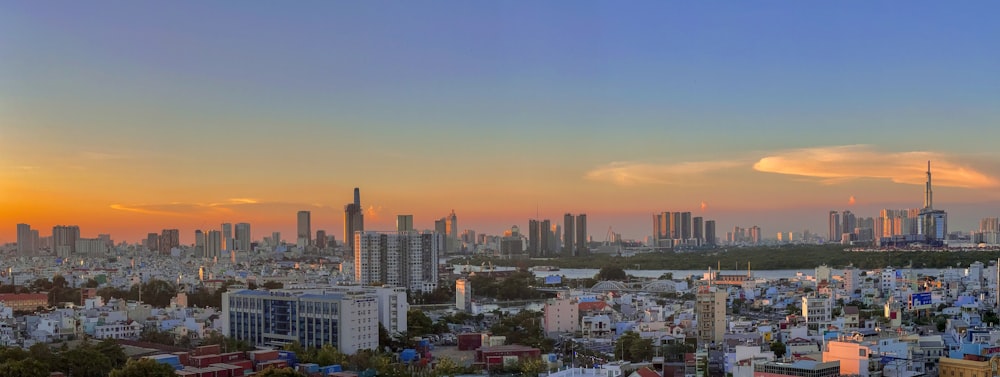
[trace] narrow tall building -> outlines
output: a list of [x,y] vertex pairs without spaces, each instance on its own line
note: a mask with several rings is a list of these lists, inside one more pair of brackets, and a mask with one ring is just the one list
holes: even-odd
[[312,241],[311,238],[312,234],[311,225],[311,215],[310,211],[299,211],[297,214],[297,232],[296,243],[299,248],[304,248],[311,245]]
[[224,223],[221,224],[223,243],[224,250],[230,251],[235,249],[235,242],[233,236],[233,228],[231,223]]
[[252,241],[251,224],[247,223],[238,223],[235,227],[235,250],[247,252],[252,250]]
[[578,214],[576,217],[576,245],[577,249],[575,255],[587,255],[589,252],[589,244],[587,234],[587,219],[586,214]]
[[35,253],[37,247],[35,243],[32,230],[29,224],[17,224],[16,228],[17,230],[17,245],[18,255],[23,256],[29,255]]
[[355,233],[364,230],[363,208],[361,207],[360,194],[359,188],[354,188],[354,202],[345,205],[344,238],[345,246],[349,253],[355,251]]
[[692,236],[698,245],[705,245],[704,228],[704,221],[703,217],[693,217],[692,221],[692,225],[693,229]]
[[58,225],[53,228],[52,235],[52,248],[56,255],[64,258],[76,253],[76,243],[80,238],[80,231],[78,226],[66,226]]
[[159,253],[166,255],[171,253],[171,250],[180,246],[179,235],[179,229],[162,229],[159,239]]
[[839,242],[840,239],[843,232],[840,218],[840,214],[836,211],[830,211],[828,221],[829,227],[828,238],[828,242]]
[[446,218],[446,250],[451,253],[459,252],[459,247],[458,236],[459,236],[457,215],[453,209],[450,214]]
[[706,245],[713,246],[717,246],[716,237],[716,222],[713,220],[709,220],[705,222],[705,239]]
[[205,236],[205,245],[204,243],[205,256],[208,258],[217,258],[222,256],[222,233],[218,230],[210,230]]
[[575,219],[573,215],[567,212],[564,216],[563,239],[563,254],[567,256],[572,256],[576,250],[575,245],[575,239],[576,235],[575,228]]
[[933,206],[933,199],[930,160],[927,165],[924,209],[920,210],[918,217],[918,234],[922,235],[928,244],[939,245],[943,245],[948,233],[947,220],[947,213],[942,210],[936,210]]
[[727,294],[725,289],[713,286],[701,286],[696,296],[695,311],[697,326],[697,342],[699,347],[712,344],[721,344],[725,333],[726,325],[726,302]]

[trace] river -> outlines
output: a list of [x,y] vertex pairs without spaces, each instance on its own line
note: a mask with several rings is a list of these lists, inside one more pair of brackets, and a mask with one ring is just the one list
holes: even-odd
[[[626,274],[642,278],[657,278],[668,272],[673,274],[674,279],[682,279],[692,275],[700,277],[708,271],[704,270],[634,270],[626,269]],[[562,276],[568,279],[593,278],[598,273],[600,269],[579,269],[568,268],[555,271],[532,271],[539,278],[553,275]],[[815,274],[815,269],[803,269],[799,270],[755,270],[751,271],[752,276],[770,280],[795,277],[799,274],[810,276]],[[919,275],[925,275],[939,276],[943,269],[912,269]],[[747,270],[722,270],[720,274],[729,275],[745,275]],[[474,272],[481,269],[477,266],[454,265],[456,271],[461,271],[467,267]],[[498,267],[493,270],[500,271],[507,271],[514,270],[514,267]],[[843,269],[833,269],[833,275],[843,275]],[[958,273],[964,275],[964,269],[960,269]]]

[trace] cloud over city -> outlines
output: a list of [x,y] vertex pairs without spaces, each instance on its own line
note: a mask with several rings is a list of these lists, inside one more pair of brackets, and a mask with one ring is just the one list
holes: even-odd
[[694,162],[664,163],[665,164],[637,162],[614,162],[596,167],[586,173],[585,178],[591,180],[608,182],[624,186],[648,184],[655,184],[664,185],[685,183],[690,178],[714,171],[738,167],[747,163],[739,161],[698,161]]
[[970,188],[988,188],[997,187],[1000,182],[993,176],[960,162],[957,157],[934,152],[922,151],[891,152],[881,151],[871,145],[847,145],[839,146],[794,149],[770,154],[757,161],[753,166],[756,171],[763,172],[816,178],[828,185],[856,179],[881,179],[903,184],[923,184],[925,180],[926,162],[931,160],[934,186]]

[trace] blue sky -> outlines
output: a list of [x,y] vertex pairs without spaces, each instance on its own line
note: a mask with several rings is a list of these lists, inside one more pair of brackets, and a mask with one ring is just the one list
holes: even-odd
[[[722,229],[737,221],[762,222],[769,233],[804,222],[822,230],[826,207],[840,207],[851,194],[871,206],[906,204],[914,182],[897,182],[911,161],[881,162],[903,156],[932,157],[945,162],[943,174],[967,168],[979,174],[973,187],[941,188],[941,202],[996,203],[994,143],[1000,136],[1000,24],[994,21],[1000,5],[990,2],[627,2],[259,2],[120,2],[64,3],[24,1],[0,4],[0,172],[8,180],[4,210],[13,222],[73,222],[78,214],[97,212],[105,220],[153,228],[163,220],[126,218],[113,208],[218,202],[240,197],[327,211],[331,229],[337,229],[337,208],[355,185],[371,193],[373,210],[443,216],[451,209],[472,214],[474,225],[492,233],[531,216],[540,204],[556,219],[564,212],[592,212],[591,223],[620,227],[628,238],[648,233],[646,213],[697,208],[702,200],[713,204]],[[816,156],[793,151],[860,146],[873,155],[874,172],[832,182],[845,171],[819,159],[807,167],[753,170],[754,162],[769,156]],[[92,203],[61,218],[44,213],[39,190],[63,201]],[[800,221],[773,220],[762,209],[800,210]],[[284,206],[274,212],[227,214],[256,219],[286,211]],[[293,212],[272,227],[292,227]],[[978,219],[978,211],[963,220],[966,229]],[[743,210],[758,213],[752,218],[737,218]]]

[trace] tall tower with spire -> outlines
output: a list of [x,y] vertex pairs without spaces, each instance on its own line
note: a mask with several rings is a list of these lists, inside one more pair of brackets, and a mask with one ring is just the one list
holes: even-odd
[[360,201],[360,193],[359,188],[354,188],[354,199],[352,203],[345,205],[344,239],[344,246],[353,254],[355,246],[355,232],[364,231],[363,210]]
[[928,159],[927,166],[927,171],[926,173],[927,177],[925,191],[924,210],[932,210],[933,208],[932,178],[931,175],[931,163]]
[[926,243],[939,246],[944,244],[948,235],[947,220],[947,213],[942,210],[934,210],[933,205],[932,180],[930,168],[930,161],[928,161],[927,178],[925,189],[925,193],[924,208],[920,210],[918,218],[918,233],[924,237]]

